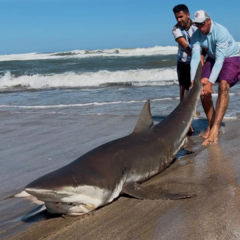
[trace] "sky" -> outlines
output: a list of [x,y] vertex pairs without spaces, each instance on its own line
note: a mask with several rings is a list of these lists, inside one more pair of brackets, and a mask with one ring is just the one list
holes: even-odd
[[240,0],[221,1],[217,0],[185,1],[165,0],[0,0],[0,55],[7,54],[13,54],[37,52],[59,52],[75,50],[87,50],[121,48],[144,48],[158,46],[175,46],[176,44],[171,31],[176,22],[172,9],[175,5],[184,4],[188,6],[192,18],[197,10],[204,10],[208,12],[213,21],[217,22],[226,27],[237,42],[240,42]]

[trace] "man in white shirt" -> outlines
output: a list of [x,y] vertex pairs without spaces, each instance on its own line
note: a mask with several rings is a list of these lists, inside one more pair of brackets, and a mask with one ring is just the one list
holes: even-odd
[[[193,34],[197,29],[197,27],[193,25],[191,20],[190,18],[190,14],[187,6],[183,4],[176,5],[173,9],[174,14],[177,21],[177,24],[173,27],[172,32],[176,42],[178,43],[178,48],[177,71],[180,90],[180,101],[183,99],[185,90],[189,90],[191,83],[190,72],[191,50],[191,38]],[[189,131],[189,134],[193,133],[194,129],[191,127]],[[197,116],[200,113],[196,112]]]
[[189,90],[190,84],[191,84],[190,77],[190,72],[191,50],[191,37],[193,33],[197,30],[197,27],[193,25],[191,20],[189,11],[186,5],[182,4],[176,5],[173,9],[174,14],[177,21],[177,24],[173,27],[172,32],[176,42],[178,43],[178,52],[177,67],[178,79],[180,87],[180,100],[182,100],[184,95],[184,89]]

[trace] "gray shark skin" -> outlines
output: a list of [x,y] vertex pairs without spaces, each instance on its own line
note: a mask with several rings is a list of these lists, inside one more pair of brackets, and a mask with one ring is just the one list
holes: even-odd
[[189,93],[174,110],[171,114],[158,124],[154,126],[150,110],[150,100],[145,103],[134,131],[129,135],[102,145],[90,151],[69,164],[57,170],[47,174],[30,183],[25,187],[25,191],[45,203],[48,212],[55,214],[56,213],[71,215],[81,215],[90,212],[99,207],[110,203],[122,193],[127,194],[140,199],[174,199],[187,198],[192,196],[181,194],[171,194],[165,191],[153,192],[142,186],[138,183],[145,181],[162,171],[169,166],[178,152],[182,147],[196,110],[202,87],[200,80],[201,76],[201,65],[200,63],[196,74],[194,86]]

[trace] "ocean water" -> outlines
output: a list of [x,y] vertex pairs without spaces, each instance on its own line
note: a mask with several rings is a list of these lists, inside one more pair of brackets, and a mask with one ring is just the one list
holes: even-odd
[[[79,50],[67,52],[43,53],[16,54],[10,55],[0,55],[0,111],[9,111],[14,114],[23,113],[29,114],[39,112],[54,114],[104,115],[138,115],[144,103],[147,99],[151,99],[152,115],[164,116],[169,114],[179,102],[179,90],[176,71],[176,62],[177,46],[161,47],[157,46],[150,48],[127,49],[85,50]],[[239,100],[240,94],[240,88],[238,84],[230,90],[230,104],[227,112],[225,118],[238,118],[240,110]],[[199,111],[202,112],[202,107],[199,105]],[[212,96],[216,99],[217,93]],[[217,86],[214,86],[214,90],[217,90]],[[202,113],[200,117],[206,117]]]

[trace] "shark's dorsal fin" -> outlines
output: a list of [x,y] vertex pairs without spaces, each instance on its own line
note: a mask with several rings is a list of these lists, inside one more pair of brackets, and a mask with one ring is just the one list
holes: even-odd
[[153,121],[150,109],[150,100],[147,100],[142,110],[137,123],[134,130],[134,133],[142,132],[150,129],[153,125]]

